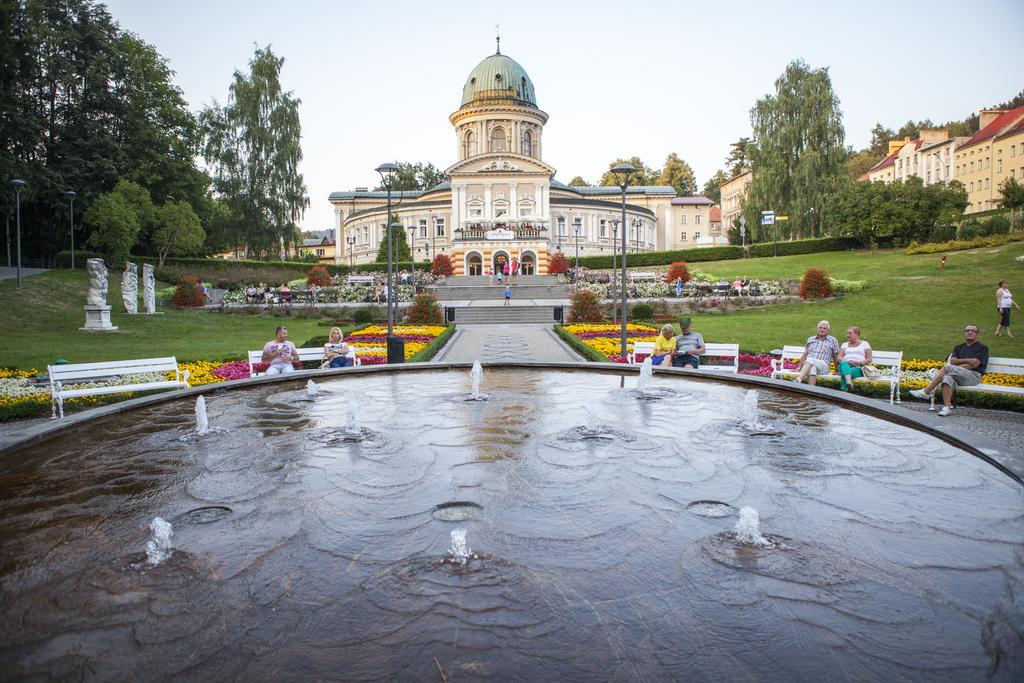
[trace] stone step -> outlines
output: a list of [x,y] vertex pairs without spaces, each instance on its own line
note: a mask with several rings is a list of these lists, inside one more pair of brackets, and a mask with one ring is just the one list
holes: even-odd
[[[437,296],[439,301],[480,300],[503,300],[505,287],[496,285],[491,286],[482,285],[456,286],[452,285],[427,288]],[[520,299],[567,299],[572,295],[572,286],[555,284],[551,285],[539,284],[518,284],[513,286],[513,298]]]
[[563,308],[554,306],[472,306],[449,309],[454,312],[455,324],[497,324],[520,323],[556,323],[555,310]]
[[[487,276],[448,276],[444,284],[439,284],[438,287],[453,286],[487,285],[491,282]],[[514,284],[520,284],[524,285],[528,284],[559,285],[558,276],[550,275],[519,275],[514,278]],[[497,280],[493,279],[494,286],[497,286]]]

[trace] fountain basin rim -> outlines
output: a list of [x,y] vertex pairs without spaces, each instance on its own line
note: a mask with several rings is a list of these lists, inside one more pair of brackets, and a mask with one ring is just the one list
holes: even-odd
[[[44,422],[23,438],[0,447],[0,457],[9,456],[26,447],[47,441],[86,423],[129,412],[142,407],[224,392],[237,391],[268,384],[294,383],[294,390],[304,390],[307,380],[319,378],[341,379],[345,377],[408,372],[433,372],[472,369],[472,363],[425,362],[410,364],[363,366],[334,369],[301,370],[286,375],[264,376],[159,393],[132,399]],[[819,387],[762,377],[688,368],[668,368],[654,367],[654,374],[662,376],[680,376],[695,380],[736,385],[782,392],[817,399],[931,435],[986,462],[1024,487],[1024,469],[1008,458],[1006,463],[989,454],[993,451],[1002,452],[986,444],[983,438],[965,430],[941,429],[923,422],[912,412],[879,400]],[[621,376],[639,375],[640,366],[616,363],[572,362],[536,362],[525,361],[510,363],[480,363],[485,368],[573,371]]]

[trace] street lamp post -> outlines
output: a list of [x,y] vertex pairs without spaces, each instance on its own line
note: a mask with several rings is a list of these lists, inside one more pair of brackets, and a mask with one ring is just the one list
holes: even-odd
[[26,185],[26,181],[19,179],[14,179],[10,182],[14,185],[16,194],[16,233],[17,287],[19,289],[23,287],[21,261],[21,249],[20,240],[21,236],[20,227],[20,195],[24,185]]
[[411,274],[412,294],[414,299],[416,293],[415,270],[415,235],[416,225],[408,225],[407,228],[409,231],[409,237],[411,260]]
[[431,242],[424,240],[424,248],[427,258],[428,263],[432,263],[430,253],[431,255]]
[[623,230],[622,235],[621,271],[622,275],[621,281],[620,352],[623,359],[627,358],[627,292],[626,287],[627,257],[626,253],[627,249],[626,198],[626,192],[630,177],[637,171],[632,165],[621,163],[614,166],[611,171],[615,176],[621,189],[621,217]]
[[578,223],[574,225],[575,241],[575,249],[576,253],[575,258],[575,265],[577,272],[579,268],[579,238],[581,227]]
[[618,308],[615,301],[614,295],[617,284],[617,257],[618,249],[617,245],[619,222],[618,220],[612,220],[613,240],[613,267],[612,280],[610,290],[612,297],[613,324],[617,322],[617,312]]
[[354,267],[354,246],[357,240],[354,235],[348,235],[345,239],[349,249],[350,263],[350,268]]
[[388,338],[393,336],[393,321],[394,317],[393,308],[393,258],[391,220],[391,193],[395,176],[399,170],[398,166],[392,163],[384,163],[375,169],[380,175],[387,194],[387,218],[385,224],[387,228],[387,244],[388,264],[387,287],[388,294],[387,301]]
[[65,193],[69,200],[70,204],[69,209],[70,234],[71,254],[71,269],[75,270],[74,239],[73,205],[76,195],[75,191],[68,191]]

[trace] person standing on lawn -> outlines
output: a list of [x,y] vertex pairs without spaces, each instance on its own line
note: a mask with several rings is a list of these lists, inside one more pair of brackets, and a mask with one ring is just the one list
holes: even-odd
[[977,325],[972,323],[965,326],[964,331],[965,343],[956,346],[944,367],[938,371],[926,388],[910,391],[912,396],[923,399],[931,399],[936,388],[941,384],[944,407],[938,412],[939,416],[949,416],[954,408],[953,399],[957,386],[974,386],[980,384],[989,360],[989,348],[978,341],[979,329]]
[[1020,311],[1020,306],[1014,302],[1006,280],[1001,280],[998,284],[996,295],[997,310],[1000,315],[1000,321],[994,336],[1000,336],[1001,329],[1005,329],[1007,337],[1014,337],[1010,331],[1010,317],[1011,307],[1016,306]]
[[860,328],[853,326],[847,329],[848,341],[843,343],[836,359],[840,376],[840,389],[848,392],[852,387],[853,379],[863,377],[863,367],[872,363],[872,350],[870,344],[860,337]]
[[823,320],[818,323],[817,334],[808,338],[805,349],[798,363],[800,369],[796,381],[801,382],[806,381],[810,386],[815,386],[818,374],[828,374],[831,364],[836,358],[840,350],[838,342],[830,333],[830,324],[827,320]]
[[705,343],[701,334],[692,330],[690,318],[681,318],[679,322],[681,331],[675,338],[676,349],[671,361],[673,366],[681,368],[689,366],[695,369],[699,369],[700,358],[706,351]]
[[267,343],[263,349],[261,361],[267,364],[266,376],[290,373],[294,371],[293,363],[299,360],[298,351],[294,344],[287,340],[288,330],[283,326],[278,326],[276,330],[275,339]]

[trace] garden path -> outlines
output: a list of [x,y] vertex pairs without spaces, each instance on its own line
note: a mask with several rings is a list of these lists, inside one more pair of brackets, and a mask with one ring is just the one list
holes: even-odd
[[536,324],[517,323],[513,324],[484,324],[461,326],[452,341],[433,361],[457,363],[470,363],[479,359],[482,363],[529,361],[543,362],[580,361],[581,357],[557,337],[548,323]]

